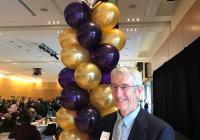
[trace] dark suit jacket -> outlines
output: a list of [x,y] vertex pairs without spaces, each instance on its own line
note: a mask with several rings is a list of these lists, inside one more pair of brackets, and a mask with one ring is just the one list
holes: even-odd
[[[148,113],[142,109],[141,108],[135,120],[129,135],[128,140],[175,140],[174,132],[171,126],[170,127],[167,123],[160,119]],[[92,139],[95,140],[99,140],[103,131],[109,132],[110,134],[110,140],[112,139],[112,135],[114,127],[114,124],[116,120],[117,116],[117,112],[112,113],[104,117],[99,120],[96,126],[94,135]]]

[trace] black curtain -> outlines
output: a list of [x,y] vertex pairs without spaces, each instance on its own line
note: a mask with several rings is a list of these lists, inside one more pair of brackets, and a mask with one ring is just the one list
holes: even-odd
[[161,67],[154,71],[153,76],[153,105],[154,109],[153,114],[163,119],[173,126],[174,129],[191,138],[195,140],[198,138],[200,139],[200,36],[192,43],[182,51],[163,65]]

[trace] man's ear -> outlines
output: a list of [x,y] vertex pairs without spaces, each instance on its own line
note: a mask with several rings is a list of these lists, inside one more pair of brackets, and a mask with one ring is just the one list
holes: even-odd
[[140,97],[144,89],[144,86],[139,86],[137,89],[136,94],[137,92],[138,97]]

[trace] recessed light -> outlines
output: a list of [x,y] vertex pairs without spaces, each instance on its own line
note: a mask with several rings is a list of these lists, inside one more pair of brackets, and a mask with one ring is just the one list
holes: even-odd
[[135,4],[131,4],[130,6],[129,4],[129,8],[136,8],[136,5]]
[[137,19],[133,18],[132,17],[131,21],[135,21]]
[[48,10],[47,8],[40,8],[40,11],[45,12],[49,11]]
[[11,64],[15,65],[20,63],[13,62],[15,63],[13,63]]
[[48,24],[60,24],[60,21],[48,21]]
[[60,32],[58,29],[57,34],[59,34],[63,32],[61,29]]

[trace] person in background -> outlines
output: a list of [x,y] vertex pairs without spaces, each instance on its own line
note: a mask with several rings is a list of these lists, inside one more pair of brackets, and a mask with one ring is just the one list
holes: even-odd
[[26,112],[26,115],[25,113],[22,120],[24,121],[20,124],[22,125],[19,125],[12,130],[8,137],[8,138],[12,139],[10,138],[17,140],[41,140],[41,137],[39,132],[36,127],[36,126],[30,124],[31,120],[31,118],[28,112]]
[[146,112],[149,112],[149,103],[146,101],[145,100],[144,109]]
[[111,84],[110,86],[115,104],[118,109],[118,111],[110,114],[103,117],[97,122],[94,135],[93,136],[93,140],[105,139],[114,140],[175,140],[174,130],[171,126],[162,120],[150,114],[142,109],[139,104],[139,98],[143,90],[142,81],[142,77],[140,72],[130,67],[119,67],[112,70],[111,75]]

